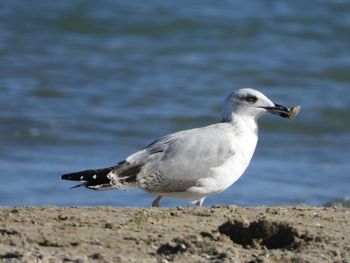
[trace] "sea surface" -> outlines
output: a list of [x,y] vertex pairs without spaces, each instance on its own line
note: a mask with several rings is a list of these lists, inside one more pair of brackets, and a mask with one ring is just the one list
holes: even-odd
[[[82,188],[70,190],[73,182],[59,180],[61,174],[74,171],[111,166],[161,136],[180,130],[207,125],[220,121],[223,102],[229,92],[242,87],[253,87],[263,92],[276,103],[291,106],[301,104],[302,112],[295,120],[288,120],[273,116],[266,116],[260,119],[259,143],[249,168],[237,183],[222,193],[206,199],[204,205],[294,205],[299,204],[318,205],[350,196],[350,1],[300,1],[255,0],[249,1],[201,1],[189,0],[167,1],[158,0],[142,1],[71,1],[71,0],[0,1],[0,205],[102,205],[138,207],[149,207],[154,197],[140,190],[97,192]],[[162,199],[162,206],[188,205],[186,200]]]

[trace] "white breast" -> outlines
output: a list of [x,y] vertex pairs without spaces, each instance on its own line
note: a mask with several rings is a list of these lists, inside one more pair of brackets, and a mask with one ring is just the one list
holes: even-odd
[[207,177],[203,178],[198,181],[197,185],[188,189],[187,191],[193,193],[204,195],[216,194],[225,190],[240,178],[248,166],[255,150],[257,142],[257,135],[252,133],[245,136],[240,136],[240,140],[234,140],[238,138],[232,138],[234,154],[218,167],[214,167],[210,168],[211,175]]

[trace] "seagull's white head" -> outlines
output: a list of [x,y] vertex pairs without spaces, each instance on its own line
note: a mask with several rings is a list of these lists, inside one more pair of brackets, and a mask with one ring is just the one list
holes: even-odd
[[257,90],[246,88],[240,89],[229,94],[227,98],[226,98],[223,115],[223,122],[230,122],[235,114],[236,115],[250,117],[256,120],[261,116],[267,113],[270,113],[278,115],[284,118],[289,118],[291,110],[287,107],[274,103],[263,94]]

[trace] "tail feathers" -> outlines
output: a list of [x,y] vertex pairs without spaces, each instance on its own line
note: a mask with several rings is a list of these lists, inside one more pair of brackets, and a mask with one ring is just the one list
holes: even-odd
[[141,169],[144,164],[131,164],[126,161],[122,161],[116,166],[101,169],[93,170],[88,170],[62,175],[61,179],[67,180],[78,181],[86,181],[71,188],[75,188],[83,186],[95,190],[105,190],[115,188],[122,188],[124,189],[129,188],[137,186],[136,185],[137,176]]
[[88,170],[72,173],[66,174],[61,176],[61,179],[65,180],[80,181],[86,181],[82,183],[72,187],[71,189],[79,187],[84,186],[91,189],[98,190],[103,190],[107,189],[114,188],[111,184],[111,180],[106,176],[117,166],[112,167],[94,170]]

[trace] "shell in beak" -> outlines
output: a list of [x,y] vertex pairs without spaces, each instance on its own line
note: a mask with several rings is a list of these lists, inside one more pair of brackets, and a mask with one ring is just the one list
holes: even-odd
[[278,104],[276,104],[272,107],[264,107],[267,111],[273,114],[278,115],[284,118],[288,118],[290,119],[294,118],[299,114],[301,107],[300,105],[295,106],[291,108],[286,107]]

